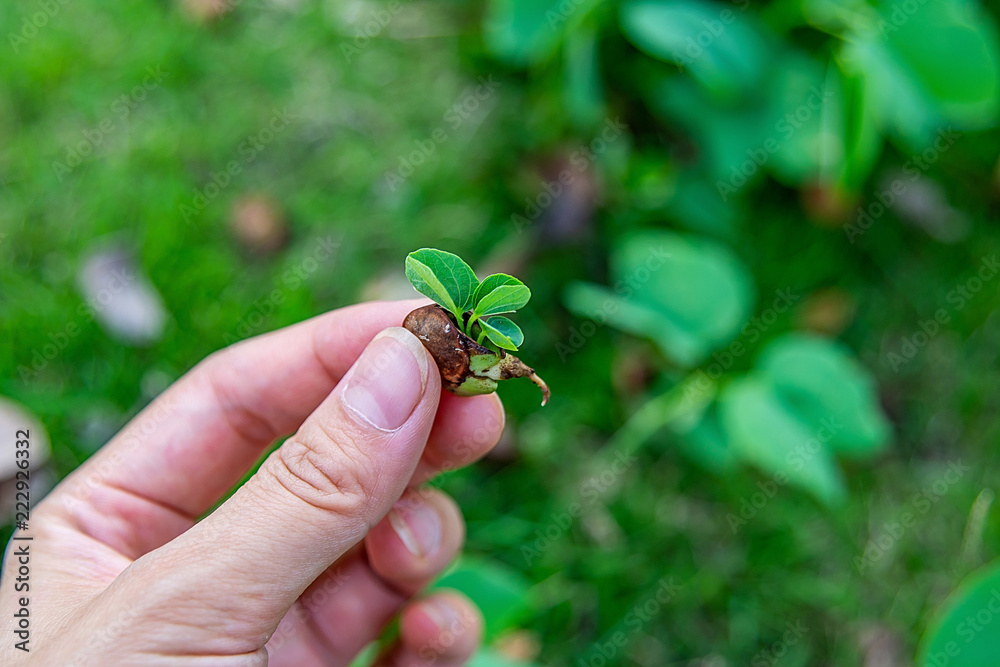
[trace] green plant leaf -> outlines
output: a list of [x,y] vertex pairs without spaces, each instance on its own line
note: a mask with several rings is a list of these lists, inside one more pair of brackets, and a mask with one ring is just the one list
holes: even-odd
[[684,328],[660,310],[641,303],[634,299],[626,299],[606,287],[579,282],[573,282],[567,288],[563,300],[570,311],[599,323],[607,323],[622,331],[637,336],[650,338],[682,366],[693,366],[700,358],[705,350],[702,341],[688,333]]
[[720,417],[723,428],[736,455],[759,468],[777,484],[793,484],[808,491],[827,505],[835,505],[845,498],[845,489],[839,470],[827,445],[821,442],[814,425],[805,423],[783,403],[767,379],[750,376],[735,380],[726,386],[720,397]]
[[860,28],[844,42],[842,60],[854,70],[863,73],[867,82],[868,103],[878,123],[908,150],[921,151],[934,141],[938,132],[953,125],[956,130],[974,130],[994,126],[1000,105],[1000,42],[994,20],[978,3],[959,0],[941,0],[936,2],[921,3],[918,12],[901,14],[899,3],[881,2],[876,26],[868,29]]
[[770,381],[783,402],[809,424],[820,424],[824,419],[830,424],[828,442],[831,449],[841,454],[859,457],[873,454],[883,449],[888,441],[890,429],[879,405],[874,382],[867,370],[860,366],[845,348],[826,339],[802,334],[790,334],[777,339],[766,348],[756,362],[756,368]]
[[[1000,651],[1000,634],[988,624],[990,620],[995,622],[1000,606],[1000,559],[968,577],[951,596],[937,615],[921,642],[917,664],[921,667],[950,664],[962,667],[995,667]],[[985,617],[989,619],[985,624],[982,620],[974,621]]]
[[462,314],[471,306],[473,293],[480,284],[472,269],[457,255],[439,250],[424,248],[411,253],[406,257],[405,270],[407,278],[416,290],[452,312],[460,322]]
[[[1000,46],[994,21],[978,4],[957,0],[927,3],[901,23],[892,13],[900,10],[894,3],[883,3],[881,10],[886,24],[880,36],[892,52],[893,59],[907,70],[908,77],[952,120],[975,127],[994,124],[997,110],[1000,72]],[[889,26],[899,28],[890,31]]]
[[498,58],[511,64],[524,65],[542,62],[550,58],[567,32],[573,32],[577,25],[584,20],[593,9],[601,4],[601,0],[574,0],[567,11],[565,0],[491,0],[485,13],[483,37],[487,50]]
[[516,278],[507,274],[493,274],[485,278],[476,289],[473,296],[471,307],[475,308],[484,297],[498,287],[505,285],[523,285],[524,283]]
[[[750,16],[736,8],[697,0],[632,0],[621,5],[620,23],[626,38],[647,54],[685,69],[703,86],[716,95],[725,96],[753,89],[765,72],[768,59],[767,44]],[[706,45],[697,40],[708,40]]]
[[517,351],[518,347],[523,343],[524,338],[523,333],[516,323],[505,317],[500,316],[496,316],[488,319],[479,320],[479,323],[489,340],[499,347],[511,351]]
[[[708,170],[714,196],[729,205],[743,188],[736,188],[736,193],[729,191],[724,193],[719,187],[720,182],[730,187],[738,181],[733,180],[733,170],[749,159],[747,151],[761,148],[769,138],[774,138],[774,119],[769,116],[767,106],[759,101],[738,106],[719,104],[689,77],[650,77],[646,92],[652,110],[668,125],[680,124],[689,132],[699,148],[699,163]],[[747,183],[764,174],[762,169],[747,177]]]
[[473,313],[473,318],[481,318],[503,313],[514,312],[527,304],[531,295],[530,291],[526,286],[522,285],[503,285],[494,289],[483,297],[475,307]]
[[654,340],[671,359],[686,368],[695,365],[716,347],[728,342],[748,319],[753,302],[752,280],[741,261],[724,246],[696,237],[660,231],[645,231],[626,236],[614,250],[612,257],[612,281],[615,291],[593,286],[574,285],[565,293],[567,306],[579,314],[591,317],[597,322]]
[[[767,152],[766,168],[783,184],[793,186],[815,182],[827,160],[843,160],[842,137],[839,126],[824,128],[824,120],[831,119],[839,121],[842,98],[828,85],[826,69],[823,63],[795,49],[789,49],[776,65],[767,95],[770,107],[768,117],[775,120],[765,129],[771,141],[767,147],[779,146],[777,150]],[[748,150],[759,146],[747,146]]]

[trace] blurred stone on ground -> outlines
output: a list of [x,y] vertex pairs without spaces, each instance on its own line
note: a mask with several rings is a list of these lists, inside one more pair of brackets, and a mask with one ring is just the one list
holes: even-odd
[[208,22],[216,20],[220,18],[232,10],[237,0],[181,0],[181,7],[183,12],[190,17],[200,22]]
[[873,626],[862,631],[860,638],[860,644],[865,657],[863,667],[910,667],[911,663],[904,657],[904,648],[899,637],[887,628],[877,626]]
[[260,194],[251,194],[240,197],[232,204],[229,217],[229,230],[244,249],[255,255],[269,255],[275,253],[286,245],[290,235],[287,222],[278,204],[270,197]]
[[807,296],[797,312],[797,318],[801,327],[826,336],[835,337],[847,328],[854,320],[857,305],[849,293],[839,288],[829,288],[816,291]]
[[416,292],[405,276],[402,269],[404,261],[400,260],[398,268],[394,268],[383,274],[374,278],[362,287],[359,296],[361,301],[399,300],[421,298],[420,294]]
[[892,192],[893,187],[901,192],[895,202],[890,201],[889,208],[894,205],[900,219],[913,227],[923,230],[933,238],[944,243],[956,243],[966,238],[971,230],[971,222],[962,212],[949,204],[945,190],[939,183],[925,176],[915,179],[902,171],[892,171],[884,178],[880,188],[882,192]]
[[535,633],[525,630],[512,630],[497,638],[494,644],[495,651],[504,657],[516,662],[533,663],[541,652],[541,642]]
[[836,227],[851,221],[857,216],[857,208],[860,203],[856,195],[844,191],[838,187],[822,183],[802,188],[801,195],[802,205],[811,221],[822,227]]
[[54,485],[55,479],[51,471],[44,467],[50,457],[51,452],[48,434],[37,418],[24,407],[0,395],[0,460],[0,523],[8,523],[14,521],[17,486],[17,473],[22,469],[18,467],[17,461],[25,457],[17,457],[16,451],[26,449],[17,447],[18,431],[25,429],[28,433],[28,462],[30,507],[34,509],[42,498]]
[[78,286],[89,310],[100,324],[113,338],[132,346],[148,346],[160,339],[167,323],[168,317],[162,298],[149,279],[136,263],[131,252],[118,245],[103,243],[93,246],[85,252],[77,278]]

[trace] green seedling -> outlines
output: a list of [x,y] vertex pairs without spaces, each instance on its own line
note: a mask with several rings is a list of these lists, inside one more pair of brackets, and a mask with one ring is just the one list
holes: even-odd
[[416,309],[405,318],[403,326],[418,336],[437,362],[445,388],[460,397],[492,393],[496,390],[499,381],[517,377],[529,377],[543,392],[542,406],[547,403],[550,395],[548,387],[534,371],[509,352],[517,351],[524,339],[523,333],[515,323],[503,315],[512,313],[526,305],[531,295],[530,290],[518,279],[506,274],[494,274],[480,281],[470,267],[458,256],[440,250],[424,248],[410,253],[405,262],[406,276],[417,291],[438,304]]

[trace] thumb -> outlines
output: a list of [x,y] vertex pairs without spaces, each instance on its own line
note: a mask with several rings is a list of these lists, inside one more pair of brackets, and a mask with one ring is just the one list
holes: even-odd
[[[269,634],[302,591],[379,522],[404,492],[423,451],[439,404],[440,380],[435,364],[418,339],[404,328],[389,328],[375,337],[336,388],[295,434],[270,455],[251,479],[206,519],[181,536],[133,564],[134,580],[161,610],[170,607],[169,599],[181,600],[186,629],[224,626],[231,637],[235,623],[252,637]],[[220,608],[230,609],[240,618],[219,618]],[[211,618],[191,620],[191,613],[211,614]],[[158,595],[148,595],[151,580]]]

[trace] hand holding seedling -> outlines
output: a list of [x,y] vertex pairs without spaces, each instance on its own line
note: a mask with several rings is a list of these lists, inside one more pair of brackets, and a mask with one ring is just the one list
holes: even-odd
[[[185,665],[297,667],[344,666],[398,614],[401,618],[399,638],[378,659],[379,667],[456,667],[475,651],[482,629],[476,607],[455,592],[414,597],[452,561],[464,540],[464,524],[456,504],[442,493],[416,487],[442,470],[469,465],[496,444],[503,426],[503,407],[495,394],[462,398],[443,392],[434,360],[415,336],[397,325],[421,302],[368,303],[336,311],[236,345],[207,358],[158,398],[98,453],[68,477],[31,514],[31,593],[15,593],[16,561],[7,556],[0,596],[0,615],[10,619],[19,595],[31,596],[32,652],[14,651],[11,640],[0,647],[0,665]],[[277,438],[291,434],[244,484],[213,510]]]
[[512,313],[526,305],[531,295],[529,289],[519,280],[507,274],[493,274],[480,282],[471,268],[459,256],[439,250],[425,248],[409,254],[405,263],[407,277],[416,290],[442,306],[425,306],[410,313],[402,325],[421,340],[437,362],[445,388],[458,396],[472,396],[492,393],[497,389],[497,381],[528,376],[542,391],[542,406],[548,402],[551,394],[547,386],[534,370],[506,351],[516,351],[523,342],[523,333],[515,323],[500,314]]

